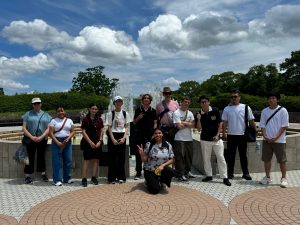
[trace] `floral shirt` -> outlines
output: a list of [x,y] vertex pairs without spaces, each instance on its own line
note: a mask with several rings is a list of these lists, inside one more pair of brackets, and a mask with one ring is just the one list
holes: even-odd
[[156,167],[157,167],[171,159],[174,158],[174,155],[171,144],[167,142],[168,147],[160,148],[159,145],[155,144],[153,145],[151,149],[149,149],[150,145],[150,142],[147,142],[144,149],[144,153],[148,155],[148,161],[144,163],[144,169],[150,171],[154,171]]

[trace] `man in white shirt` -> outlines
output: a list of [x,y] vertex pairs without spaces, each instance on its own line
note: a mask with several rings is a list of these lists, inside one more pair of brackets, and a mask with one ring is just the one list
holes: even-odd
[[279,106],[278,103],[280,96],[279,94],[271,93],[267,97],[269,106],[262,111],[261,116],[260,122],[260,126],[262,130],[264,139],[262,147],[262,161],[264,161],[264,164],[266,175],[259,183],[265,185],[272,182],[270,176],[271,166],[271,162],[273,153],[276,155],[277,161],[280,165],[282,175],[280,187],[286,188],[288,184],[286,177],[287,168],[286,165],[287,158],[286,157],[286,130],[289,125],[289,116],[287,110],[283,107]]
[[177,134],[176,132],[174,140],[175,142],[174,146],[175,164],[175,172],[178,177],[179,181],[188,181],[189,178],[195,177],[190,173],[192,164],[193,148],[192,128],[194,127],[194,116],[192,112],[188,110],[191,101],[189,97],[183,97],[181,101],[180,108],[175,111],[174,114],[173,121],[178,129]]
[[[240,103],[240,92],[237,90],[233,90],[230,97],[231,101],[229,105],[225,107],[222,115],[223,125],[223,136],[226,141],[227,138],[227,148],[225,151],[225,158],[227,163],[228,169],[228,179],[234,179],[234,167],[235,163],[236,149],[238,148],[240,159],[241,166],[243,174],[242,178],[248,180],[252,180],[251,176],[249,175],[247,155],[247,141],[245,135],[246,124],[245,123],[245,104]],[[252,127],[257,128],[254,121],[254,117],[251,109],[248,105],[248,121]],[[227,127],[228,128],[227,133],[227,137],[225,133]]]

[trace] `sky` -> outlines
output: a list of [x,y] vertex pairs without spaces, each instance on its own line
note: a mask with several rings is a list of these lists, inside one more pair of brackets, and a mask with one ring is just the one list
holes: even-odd
[[178,88],[181,82],[192,80],[201,83],[212,75],[228,71],[245,73],[254,65],[276,63],[277,66],[290,56],[292,51],[300,50],[300,0],[183,0],[45,0],[2,0],[0,5],[0,85],[6,94],[41,92],[55,92],[68,91],[72,86],[72,80],[80,71],[100,65],[105,67],[104,74],[111,79],[118,78],[120,83],[119,89],[121,94],[137,96],[168,85],[174,90]]

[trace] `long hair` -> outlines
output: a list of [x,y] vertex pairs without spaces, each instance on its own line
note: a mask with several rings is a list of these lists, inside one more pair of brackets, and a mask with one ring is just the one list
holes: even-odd
[[[162,140],[162,148],[166,148],[169,149],[169,145],[165,139],[164,133],[163,135]],[[152,138],[150,142],[150,146],[152,146],[156,144],[156,142],[155,138]],[[163,133],[162,129],[159,128],[155,128],[153,132],[154,134],[155,132],[155,131],[159,130]],[[150,149],[153,147],[149,148],[149,150],[152,150]]]
[[86,117],[90,118],[90,109],[94,106],[96,106],[98,109],[97,113],[95,115],[94,119],[97,120],[99,120],[97,119],[101,116],[101,112],[99,115],[98,111],[99,113],[99,108],[97,104],[93,103],[92,102],[89,106],[88,115],[87,113]]

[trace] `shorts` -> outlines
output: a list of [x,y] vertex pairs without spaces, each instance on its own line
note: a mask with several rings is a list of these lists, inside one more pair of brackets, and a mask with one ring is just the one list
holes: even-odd
[[269,143],[265,141],[263,141],[262,150],[262,161],[270,161],[272,160],[273,152],[275,155],[278,163],[286,162],[287,161],[286,154],[286,144],[284,143]]

